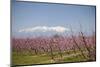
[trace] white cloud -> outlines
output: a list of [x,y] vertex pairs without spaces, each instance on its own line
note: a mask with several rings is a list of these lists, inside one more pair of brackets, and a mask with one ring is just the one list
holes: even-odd
[[37,26],[35,27],[23,29],[21,29],[17,32],[50,32],[48,31],[58,32],[62,33],[66,31],[70,31],[69,28],[64,27],[60,26],[51,27],[43,26]]

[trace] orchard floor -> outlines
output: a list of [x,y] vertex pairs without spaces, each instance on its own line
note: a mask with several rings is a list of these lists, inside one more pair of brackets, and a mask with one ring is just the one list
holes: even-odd
[[75,54],[74,51],[65,52],[67,51],[62,52],[62,57],[58,52],[54,52],[53,54],[53,58],[54,58],[53,60],[50,53],[46,54],[48,53],[40,54],[35,55],[37,54],[31,54],[27,52],[21,53],[23,52],[16,53],[18,52],[14,51],[12,53],[12,63],[13,67],[15,65],[24,65],[37,64],[45,64],[58,63],[63,63],[67,62],[65,63],[70,62],[75,62],[88,61],[88,59],[86,55],[88,54],[86,53],[88,52],[84,51],[85,58],[86,57],[85,59],[84,56],[82,56],[81,52],[77,50],[77,51]]

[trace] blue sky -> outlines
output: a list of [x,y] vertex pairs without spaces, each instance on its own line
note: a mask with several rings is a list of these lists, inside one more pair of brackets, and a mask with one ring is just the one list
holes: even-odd
[[[86,6],[72,5],[56,4],[45,3],[41,3],[31,2],[33,3],[27,2],[12,2],[12,35],[15,36],[22,36],[22,35],[24,36],[37,34],[41,34],[48,33],[48,32],[40,32],[42,31],[36,32],[32,32],[28,31],[28,33],[23,32],[19,32],[19,30],[26,29],[30,29],[36,27],[41,26],[40,28],[42,28],[42,26],[48,27],[48,28],[51,27],[56,27],[58,26],[63,27],[69,29],[69,31],[66,32],[68,33],[70,32],[70,25],[72,29],[75,33],[78,33],[80,30],[80,23],[82,27],[84,33],[89,34],[91,34],[92,31],[95,31],[95,6]],[[50,30],[49,33],[55,33],[54,31],[52,32]]]

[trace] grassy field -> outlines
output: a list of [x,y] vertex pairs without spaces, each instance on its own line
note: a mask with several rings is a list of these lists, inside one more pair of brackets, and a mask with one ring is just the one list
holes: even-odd
[[[53,53],[54,55],[54,59],[51,59],[50,53],[46,54],[48,53],[44,54],[39,54],[37,55],[28,53],[27,51],[26,54],[21,52],[18,53],[14,51],[12,54],[12,63],[13,61],[12,65],[22,65],[35,64],[42,64],[55,63],[68,62],[77,62],[81,61],[85,61],[89,60],[87,59],[82,56],[80,51],[77,51],[76,55],[74,52],[75,51],[69,51],[69,53],[67,52],[62,52],[62,55],[64,56],[60,57],[61,56],[57,53],[59,52],[55,52]],[[86,54],[85,53],[85,55],[86,55]]]

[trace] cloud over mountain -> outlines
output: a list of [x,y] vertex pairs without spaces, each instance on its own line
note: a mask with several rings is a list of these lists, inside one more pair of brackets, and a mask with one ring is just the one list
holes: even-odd
[[70,29],[65,27],[59,26],[52,27],[44,26],[38,26],[30,28],[21,29],[17,32],[57,32],[62,33],[68,31],[70,31]]

